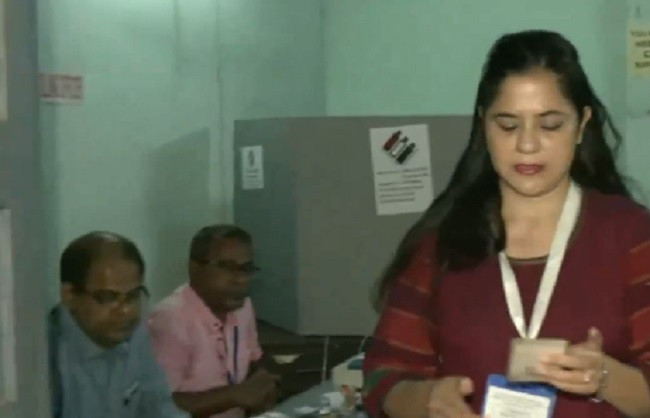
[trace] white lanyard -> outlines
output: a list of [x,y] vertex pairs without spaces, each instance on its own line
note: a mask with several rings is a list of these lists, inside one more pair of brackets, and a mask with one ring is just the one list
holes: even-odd
[[527,331],[523,311],[521,298],[514,272],[504,251],[499,253],[499,261],[501,273],[502,283],[510,316],[521,338],[534,339],[538,336],[549,306],[551,297],[557,282],[559,273],[569,239],[577,221],[580,210],[582,191],[575,183],[571,182],[556,229],[535,302],[530,323]]

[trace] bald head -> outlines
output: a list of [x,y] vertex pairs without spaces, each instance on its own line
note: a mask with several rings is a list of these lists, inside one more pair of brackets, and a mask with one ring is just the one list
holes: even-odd
[[61,292],[62,302],[68,309],[86,335],[101,347],[110,348],[128,339],[140,320],[142,297],[147,295],[146,289],[143,283],[144,263],[141,254],[133,242],[126,238],[117,234],[106,232],[91,232],[72,241],[64,251],[60,259]]
[[62,284],[69,284],[80,290],[84,286],[91,267],[96,260],[108,256],[114,258],[119,258],[136,264],[139,270],[141,276],[144,275],[145,265],[141,254],[137,247],[132,241],[125,237],[114,233],[102,231],[94,231],[81,236],[72,241],[63,252],[60,261],[60,277]]

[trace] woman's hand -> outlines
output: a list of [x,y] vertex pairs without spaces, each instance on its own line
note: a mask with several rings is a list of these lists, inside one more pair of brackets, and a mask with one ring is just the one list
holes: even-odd
[[575,394],[590,396],[597,394],[601,389],[607,376],[605,369],[605,356],[602,350],[603,342],[602,334],[593,327],[588,333],[586,341],[569,347],[565,354],[550,355],[542,360],[538,366],[537,371],[546,382],[563,391]]
[[399,382],[389,393],[384,404],[384,410],[389,417],[394,418],[477,418],[464,398],[473,392],[473,382],[467,377],[446,377],[436,380],[410,381]]
[[435,382],[432,386],[428,405],[429,411],[428,417],[431,418],[478,418],[478,415],[474,414],[465,399],[465,398],[473,393],[474,389],[471,379],[464,377],[445,377]]

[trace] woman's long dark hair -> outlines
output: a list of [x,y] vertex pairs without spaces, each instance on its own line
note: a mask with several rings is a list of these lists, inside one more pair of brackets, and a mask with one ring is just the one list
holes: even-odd
[[[481,111],[490,107],[497,95],[501,84],[507,76],[538,68],[550,70],[558,76],[561,89],[582,118],[585,107],[592,108],[592,117],[585,127],[582,143],[578,147],[570,171],[571,178],[581,186],[598,190],[604,193],[631,196],[629,191],[615,164],[615,156],[622,140],[606,108],[596,95],[581,65],[576,48],[560,34],[548,31],[535,30],[508,34],[498,39],[489,52],[478,88],[469,142],[460,159],[445,190],[439,195],[416,223],[411,227],[402,240],[393,259],[386,269],[379,282],[376,307],[380,307],[393,281],[406,267],[425,236],[436,233],[436,251],[435,258],[439,268],[445,271],[473,268],[490,255],[500,252],[505,247],[505,232],[500,212],[501,202],[498,177],[492,165],[487,147]],[[606,130],[609,130],[611,143],[607,142]]]

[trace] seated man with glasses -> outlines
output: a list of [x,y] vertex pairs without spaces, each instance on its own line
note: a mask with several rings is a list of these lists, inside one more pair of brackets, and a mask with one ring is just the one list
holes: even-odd
[[255,365],[263,356],[258,342],[254,311],[250,300],[247,296],[250,276],[258,270],[253,261],[252,239],[249,234],[240,228],[230,225],[213,225],[201,229],[192,239],[188,264],[189,283],[180,287],[158,305],[150,317],[149,327],[154,347],[158,360],[166,372],[178,406],[196,416],[204,417],[237,418],[242,417],[247,413],[259,413],[273,405],[277,396],[276,387],[278,377],[259,367],[254,373]]
[[157,418],[186,417],[174,404],[164,373],[153,356],[146,327],[140,318],[143,301],[147,294],[143,281],[145,266],[141,255],[134,243],[119,235],[105,232],[93,232],[75,239],[64,251],[60,260],[61,302],[49,315],[49,355],[53,414],[54,418]]

